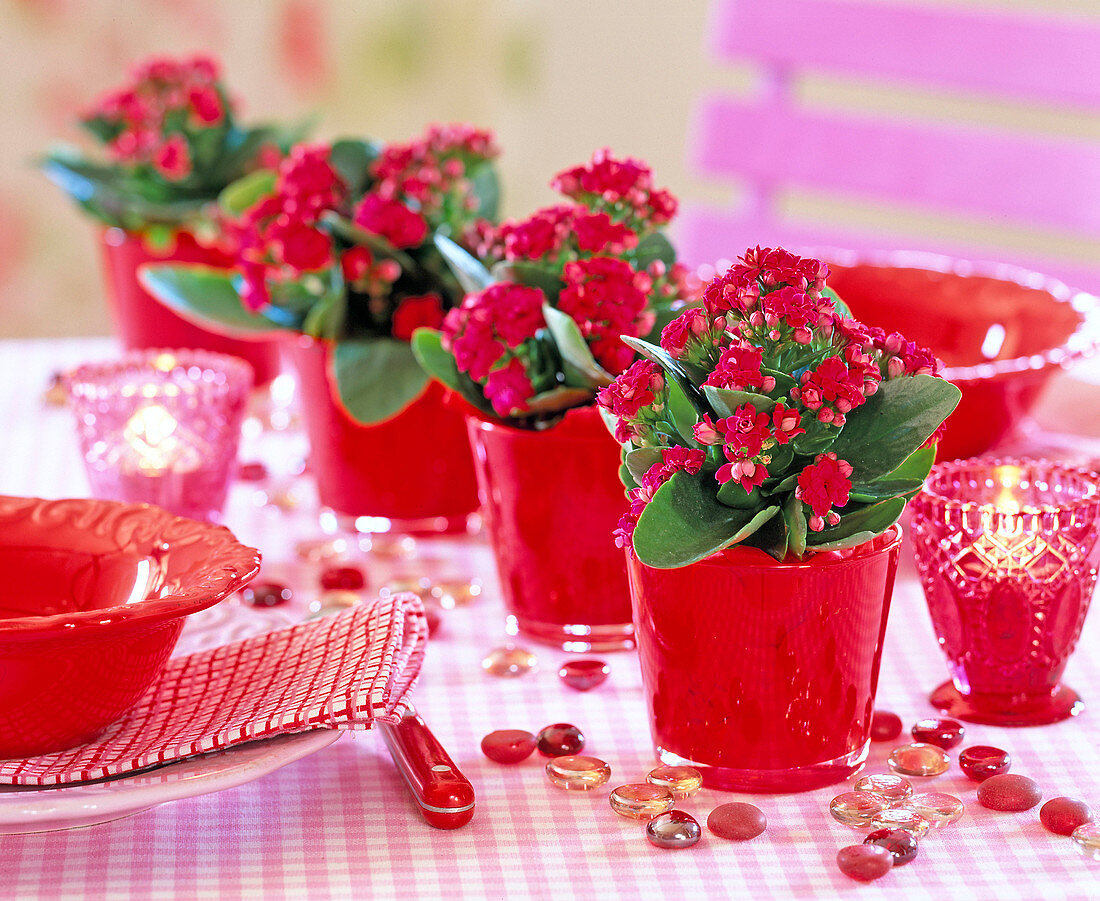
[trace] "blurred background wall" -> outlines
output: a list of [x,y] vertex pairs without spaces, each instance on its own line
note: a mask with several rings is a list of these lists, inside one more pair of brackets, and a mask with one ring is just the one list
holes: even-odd
[[[317,137],[359,133],[385,139],[407,139],[429,121],[463,120],[494,128],[504,149],[505,214],[518,217],[553,199],[545,183],[557,170],[582,161],[599,145],[648,160],[661,182],[688,202],[723,204],[736,198],[737,183],[711,183],[692,174],[686,146],[696,99],[707,89],[746,94],[755,88],[752,66],[720,64],[707,50],[708,0],[245,0],[0,0],[0,337],[93,334],[108,332],[91,223],[33,168],[33,160],[52,140],[78,140],[73,116],[100,92],[120,82],[131,62],[150,53],[208,51],[222,58],[227,79],[247,119],[317,117]],[[802,97],[856,109],[906,111],[917,118],[964,119],[1100,143],[1100,114],[1006,103],[809,75],[799,87]],[[874,227],[886,218],[919,238],[974,237],[975,223],[913,210],[884,210],[872,204],[842,204],[796,192],[786,200],[796,214]],[[989,238],[1002,246],[1094,262],[1100,259],[1100,240],[983,222]],[[947,8],[989,7],[1087,20],[1100,19],[1100,0],[931,0]],[[870,3],[904,3],[916,0],[864,0]]]

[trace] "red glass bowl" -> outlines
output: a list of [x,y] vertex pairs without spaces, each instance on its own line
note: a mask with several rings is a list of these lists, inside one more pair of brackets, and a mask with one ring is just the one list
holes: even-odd
[[90,742],[124,713],[150,688],[173,650],[186,616],[223,600],[259,571],[259,551],[241,545],[227,529],[177,517],[157,507],[87,499],[49,500],[0,496],[0,564],[5,586],[0,598],[0,758],[26,758]]
[[975,456],[998,444],[1030,409],[1052,374],[1100,349],[1100,298],[1074,291],[1054,279],[1008,265],[975,263],[922,253],[899,253],[868,257],[833,251],[820,253],[830,261],[829,283],[862,322],[901,334],[932,349],[946,363],[945,377],[962,389],[962,400],[951,417],[939,450],[940,460]]

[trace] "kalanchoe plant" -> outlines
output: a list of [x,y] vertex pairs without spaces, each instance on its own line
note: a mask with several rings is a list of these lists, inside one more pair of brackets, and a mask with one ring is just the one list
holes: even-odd
[[154,57],[135,66],[129,83],[102,96],[80,119],[81,126],[103,145],[106,161],[97,161],[70,147],[59,147],[47,155],[41,164],[46,174],[93,216],[108,225],[165,237],[180,226],[199,233],[214,231],[206,215],[222,189],[256,168],[275,165],[298,136],[295,131],[268,125],[246,128],[237,123],[231,99],[221,80],[217,63],[206,55],[187,58]]
[[624,341],[644,355],[600,393],[599,402],[624,449],[622,475],[632,506],[615,535],[647,565],[665,569],[687,565],[735,544],[757,547],[779,560],[858,545],[885,531],[899,518],[907,500],[919,490],[932,464],[940,428],[959,400],[960,390],[937,375],[941,365],[930,352],[901,337],[858,323],[826,283],[827,265],[778,250],[756,248],[704,289],[704,307],[690,309],[663,329],[658,346],[627,336]]
[[593,403],[597,392],[631,364],[636,351],[620,342],[620,335],[645,336],[656,333],[697,290],[686,268],[675,261],[675,251],[660,229],[675,215],[677,201],[667,190],[654,188],[650,168],[637,160],[613,158],[607,150],[597,152],[589,163],[564,171],[550,183],[570,202],[539,210],[526,220],[506,222],[495,228],[479,222],[467,242],[474,246],[474,255],[442,237],[436,241],[468,292],[462,304],[448,313],[440,330],[418,330],[412,346],[424,368],[487,415],[526,428],[544,428],[555,423],[570,408]]
[[465,125],[434,126],[413,142],[382,145],[353,140],[295,147],[277,169],[255,172],[227,188],[220,199],[237,255],[236,273],[196,265],[148,266],[141,273],[142,283],[176,311],[235,334],[290,330],[333,342],[336,380],[341,400],[355,419],[368,424],[395,416],[423,391],[429,379],[413,358],[409,342],[416,327],[440,327],[446,311],[462,301],[464,291],[433,241],[436,236],[472,233],[475,223],[494,219],[497,202],[496,149],[490,134]]

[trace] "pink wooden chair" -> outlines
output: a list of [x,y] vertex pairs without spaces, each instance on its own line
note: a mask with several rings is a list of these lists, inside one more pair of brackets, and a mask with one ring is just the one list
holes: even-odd
[[[858,0],[714,0],[711,33],[715,50],[722,60],[750,61],[760,72],[762,88],[751,100],[709,95],[700,104],[691,141],[693,158],[704,177],[741,182],[748,198],[738,209],[686,209],[679,239],[690,262],[706,262],[737,255],[750,244],[885,250],[903,248],[1022,264],[1088,290],[1100,290],[1100,142],[963,122],[934,122],[906,117],[812,109],[798,103],[794,89],[799,78],[819,73],[867,82],[870,90],[884,84],[954,92],[964,97],[1050,106],[1100,115],[1100,20],[1075,20],[994,9],[962,10],[937,4],[862,2]],[[827,196],[907,210],[1076,236],[1097,246],[1095,261],[1021,252],[990,241],[943,242],[915,233],[832,227],[828,222],[798,222],[784,216],[779,206],[784,190],[822,192]]]

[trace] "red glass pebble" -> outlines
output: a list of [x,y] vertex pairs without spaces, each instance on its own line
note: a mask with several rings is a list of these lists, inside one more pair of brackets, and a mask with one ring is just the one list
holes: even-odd
[[560,678],[566,685],[579,691],[588,691],[599,686],[607,679],[611,669],[604,661],[595,659],[579,659],[567,661],[559,670],[558,674]]
[[273,607],[281,605],[291,600],[293,593],[289,587],[279,583],[271,582],[260,582],[250,584],[241,590],[241,597],[243,602],[253,607]]
[[914,836],[907,831],[899,829],[879,829],[868,834],[864,841],[864,845],[880,845],[892,853],[894,866],[901,866],[907,864],[915,858],[918,852],[918,843]]
[[662,813],[650,820],[646,826],[646,835],[651,844],[662,849],[677,849],[690,847],[697,843],[701,836],[701,829],[694,817],[683,811],[674,809],[666,813]]
[[249,462],[243,462],[238,465],[237,476],[241,481],[250,482],[260,482],[267,478],[268,474],[268,470],[265,464],[259,461],[253,461]]
[[965,727],[957,721],[952,719],[930,718],[918,721],[911,729],[911,733],[915,741],[934,745],[946,750],[953,748],[962,742],[965,735]]
[[320,580],[322,588],[326,590],[331,590],[335,589],[355,591],[363,589],[366,584],[365,576],[359,568],[348,566],[328,568],[321,573]]
[[1029,777],[1018,774],[1007,773],[988,777],[979,787],[977,791],[978,801],[987,808],[1000,811],[1018,812],[1028,810],[1036,806],[1042,798],[1042,792],[1037,782]]
[[895,859],[893,853],[886,847],[876,844],[862,844],[845,847],[838,851],[836,859],[839,869],[847,876],[858,881],[869,882],[881,877],[893,868]]
[[535,749],[535,736],[528,731],[508,729],[495,731],[488,734],[481,739],[481,748],[485,756],[497,763],[506,764],[514,764],[522,761],[531,756]]
[[434,636],[437,632],[442,622],[440,614],[433,606],[425,606],[425,616],[427,624],[429,636]]
[[871,740],[877,742],[893,741],[900,735],[903,727],[901,718],[893,712],[876,710],[873,715],[870,733]]
[[737,841],[751,840],[761,834],[767,829],[767,820],[764,812],[752,804],[740,802],[729,802],[713,809],[707,818],[707,827],[712,833],[721,838]]
[[1011,766],[1011,756],[1005,751],[997,747],[982,745],[978,745],[963,749],[958,758],[959,766],[967,777],[973,782],[981,782],[990,777],[1007,773]]
[[1040,820],[1045,828],[1053,833],[1066,836],[1071,835],[1078,826],[1092,822],[1094,818],[1093,812],[1087,803],[1080,799],[1065,797],[1058,797],[1046,802],[1040,810]]
[[545,757],[558,757],[579,754],[585,745],[585,738],[581,731],[575,726],[567,723],[558,723],[547,726],[539,732],[536,740],[538,751]]

